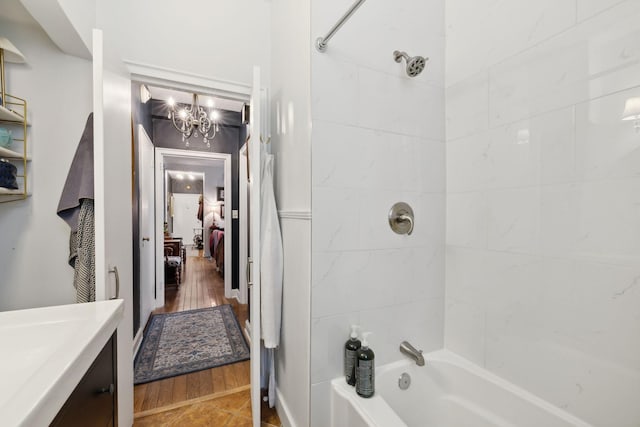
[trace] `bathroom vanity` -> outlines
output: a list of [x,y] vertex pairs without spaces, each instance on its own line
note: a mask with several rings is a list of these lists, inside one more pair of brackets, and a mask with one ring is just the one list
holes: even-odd
[[107,301],[4,312],[0,312],[0,341],[3,349],[1,357],[0,376],[3,380],[0,390],[0,411],[3,415],[2,426],[34,426],[115,425],[117,388],[116,347],[115,331],[123,316],[124,311],[122,299]]

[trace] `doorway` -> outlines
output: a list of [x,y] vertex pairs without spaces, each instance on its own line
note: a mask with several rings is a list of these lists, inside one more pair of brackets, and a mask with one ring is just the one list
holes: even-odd
[[[260,89],[260,69],[254,66],[254,78],[251,84],[247,85],[218,81],[201,76],[196,76],[164,69],[158,69],[139,64],[127,63],[132,79],[167,88],[175,87],[186,91],[218,96],[228,100],[240,100],[246,104],[250,104],[251,108],[245,109],[246,115],[250,117],[250,123],[242,121],[245,132],[252,134],[251,139],[246,135],[241,139],[250,141],[251,160],[249,171],[249,188],[260,189],[260,161],[261,157],[260,142],[262,116],[260,112],[266,103],[266,91]],[[250,316],[254,327],[249,328],[251,353],[251,384],[259,385],[260,367],[259,347],[260,325],[260,259],[251,255],[259,253],[260,243],[259,215],[252,215],[247,223],[249,227],[250,255],[254,260],[248,263],[247,274],[248,280],[253,286],[250,292],[246,293],[251,301]],[[251,387],[251,404],[254,426],[260,425],[261,402],[259,386]],[[251,211],[256,213],[260,212],[260,191],[249,190]],[[238,219],[238,212],[229,211],[228,203],[225,199],[225,217],[230,215],[234,220]],[[160,289],[156,289],[156,305],[160,302]],[[233,161],[231,166],[236,168],[239,162]],[[156,241],[161,242],[160,236],[156,235]],[[190,146],[188,152],[195,153]],[[182,79],[187,83],[178,83]],[[236,193],[234,199],[239,200]],[[236,237],[240,233],[233,233]],[[225,195],[229,194],[227,188]]]
[[[156,182],[155,201],[156,223],[164,226],[155,228],[157,242],[161,242],[168,237],[180,239],[188,249],[194,249],[194,235],[201,236],[203,247],[198,255],[215,263],[216,272],[221,272],[224,285],[224,297],[229,298],[239,298],[239,288],[233,289],[233,247],[234,233],[232,208],[234,201],[231,189],[231,154],[212,153],[160,148],[155,148],[155,177]],[[203,210],[202,219],[198,222],[192,222],[193,227],[188,227],[178,230],[175,216],[181,214],[187,215],[191,206],[193,210],[193,219],[197,219],[195,213],[197,202],[194,197],[190,205],[184,206],[191,199],[188,193],[175,192],[171,175],[202,174],[203,186]],[[166,300],[165,293],[166,287],[164,269],[164,262],[157,262],[163,258],[163,246],[156,244],[156,296],[157,308],[163,306]],[[223,242],[213,239],[214,231],[223,231]],[[185,268],[189,269],[189,258],[187,258]],[[220,192],[227,196],[220,200]],[[224,256],[218,256],[220,251],[224,251]],[[165,223],[168,228],[165,232]],[[219,180],[219,174],[223,179]]]

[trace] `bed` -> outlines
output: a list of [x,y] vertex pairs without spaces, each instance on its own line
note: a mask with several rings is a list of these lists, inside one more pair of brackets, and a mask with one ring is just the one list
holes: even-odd
[[209,246],[211,255],[216,262],[216,269],[223,277],[224,273],[224,230],[219,228],[214,225],[210,227]]

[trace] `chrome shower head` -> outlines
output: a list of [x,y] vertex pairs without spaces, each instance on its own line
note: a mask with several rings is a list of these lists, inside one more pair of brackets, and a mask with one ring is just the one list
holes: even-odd
[[424,69],[429,58],[425,58],[420,56],[410,57],[405,51],[393,51],[394,59],[399,64],[404,57],[406,64],[406,72],[409,77],[415,77],[421,73]]

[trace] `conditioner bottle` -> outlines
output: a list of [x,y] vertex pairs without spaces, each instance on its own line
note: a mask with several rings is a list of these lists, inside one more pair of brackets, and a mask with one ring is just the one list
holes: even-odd
[[356,391],[359,396],[369,398],[373,396],[375,392],[375,364],[374,360],[375,356],[373,351],[369,348],[368,337],[371,333],[367,332],[362,334],[363,338],[361,347],[357,353],[356,378]]
[[356,386],[356,381],[355,372],[357,360],[357,353],[361,346],[360,339],[359,341],[357,332],[358,326],[352,324],[350,339],[346,342],[344,352],[344,373],[346,381],[349,385]]

